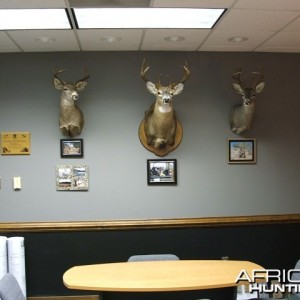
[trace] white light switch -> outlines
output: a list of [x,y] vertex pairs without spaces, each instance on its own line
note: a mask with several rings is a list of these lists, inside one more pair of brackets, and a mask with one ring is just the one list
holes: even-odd
[[13,177],[13,186],[15,190],[20,190],[21,188],[21,177]]

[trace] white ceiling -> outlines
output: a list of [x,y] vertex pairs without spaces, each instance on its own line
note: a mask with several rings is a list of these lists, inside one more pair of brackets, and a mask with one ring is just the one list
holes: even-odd
[[[152,7],[188,7],[211,8],[227,8],[226,12],[213,29],[128,29],[109,29],[103,30],[99,29],[69,30],[26,30],[0,31],[0,52],[32,52],[67,51],[136,51],[140,50],[151,51],[233,51],[256,52],[287,52],[300,53],[300,0],[50,0],[0,0],[0,8],[65,8],[69,11],[73,6],[89,6],[89,5],[110,7],[133,5],[139,4]],[[236,36],[247,37],[247,41],[240,43],[229,42],[228,39]],[[166,41],[165,37],[179,36],[185,39],[176,42]],[[115,42],[108,42],[104,37],[119,37]],[[75,21],[71,18],[71,23]],[[48,39],[48,42],[42,42]]]

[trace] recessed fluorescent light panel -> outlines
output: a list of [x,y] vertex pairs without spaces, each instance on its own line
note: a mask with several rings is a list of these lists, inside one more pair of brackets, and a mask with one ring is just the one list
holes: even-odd
[[0,12],[0,30],[7,30],[40,29],[70,29],[71,27],[67,13],[65,9],[2,9]]
[[96,28],[100,28],[104,29],[111,28],[113,29],[118,28],[184,28],[189,29],[193,28],[198,29],[209,29],[213,27],[225,10],[226,9],[173,8],[75,8],[73,9],[77,24],[79,29]]

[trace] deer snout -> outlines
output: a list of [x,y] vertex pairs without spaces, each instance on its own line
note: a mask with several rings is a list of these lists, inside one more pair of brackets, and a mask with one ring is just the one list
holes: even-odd
[[72,100],[76,101],[77,99],[78,101],[79,96],[77,92],[75,91],[73,92],[72,92],[71,96]]
[[162,100],[164,104],[169,104],[171,100],[172,97],[170,96],[172,95],[166,94],[164,96],[163,94]]

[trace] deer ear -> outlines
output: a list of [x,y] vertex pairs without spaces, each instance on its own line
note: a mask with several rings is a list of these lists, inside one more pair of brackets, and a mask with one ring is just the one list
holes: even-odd
[[257,84],[256,87],[256,93],[259,93],[263,91],[265,86],[265,82],[261,82]]
[[150,81],[147,81],[146,86],[149,92],[156,95],[157,93],[157,89],[155,85],[155,84]]
[[181,93],[182,92],[184,88],[184,84],[182,83],[180,83],[176,85],[173,90],[174,90],[174,91],[173,95],[177,95]]
[[77,83],[76,84],[76,89],[77,91],[81,91],[86,87],[87,83],[87,81],[81,81]]
[[242,94],[244,92],[243,89],[240,84],[236,83],[233,83],[233,87],[236,92]]
[[54,77],[54,85],[56,89],[61,90],[63,89],[63,85],[61,81],[58,79]]

